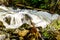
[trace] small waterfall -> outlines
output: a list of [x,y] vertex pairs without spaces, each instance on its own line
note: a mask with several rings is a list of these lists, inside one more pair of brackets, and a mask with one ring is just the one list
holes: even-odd
[[[24,19],[24,15],[27,14],[32,18],[32,22],[34,23],[36,27],[42,26],[42,28],[45,28],[52,20],[57,19],[59,15],[57,13],[55,16],[55,13],[52,17],[51,15],[53,15],[48,13],[48,12],[39,11],[33,10],[21,9],[17,8],[15,11],[13,8],[9,7],[8,8],[4,6],[0,6],[0,21],[2,21],[6,28],[14,28],[12,29],[20,27],[21,25],[28,22],[27,20],[23,20],[25,22],[22,22],[22,18],[23,19]],[[5,17],[8,17],[6,18],[10,17],[11,18],[10,23],[9,25],[7,22],[4,21],[6,20]],[[53,17],[54,19],[52,19]],[[57,18],[55,18],[55,17],[56,17]]]

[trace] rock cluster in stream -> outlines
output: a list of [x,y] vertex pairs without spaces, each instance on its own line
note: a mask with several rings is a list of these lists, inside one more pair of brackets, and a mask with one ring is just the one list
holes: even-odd
[[[17,10],[15,10],[11,8],[6,8],[5,6],[0,6],[0,40],[58,40],[60,36],[59,32],[60,33],[60,30],[55,30],[54,27],[50,27],[50,25],[47,25],[50,24],[53,20],[57,19],[59,15],[58,14],[53,14],[53,15],[48,13],[48,12],[43,12],[43,11],[36,11],[36,10],[26,10],[26,9],[23,9],[21,10],[21,9],[17,9]],[[32,24],[31,21],[32,21]],[[55,23],[57,23],[55,22]],[[32,25],[34,25],[32,26]],[[47,16],[46,15],[47,15]],[[59,22],[58,22],[59,23]],[[59,25],[59,24],[58,24]],[[52,26],[53,26],[53,25]],[[54,26],[55,26],[55,25]],[[34,27],[33,27],[34,26]]]

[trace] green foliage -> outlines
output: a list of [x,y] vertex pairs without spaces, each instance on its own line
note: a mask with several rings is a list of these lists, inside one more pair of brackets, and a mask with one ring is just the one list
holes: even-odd
[[38,7],[44,9],[46,8],[46,5],[44,4],[42,4]]
[[48,0],[44,0],[45,3],[48,3],[50,1]]
[[50,35],[49,35],[47,31],[45,31],[44,33],[43,31],[43,36],[47,38],[49,38]]
[[51,26],[57,28],[55,29],[60,29],[60,20],[55,20],[49,25]]
[[36,3],[40,0],[32,0],[32,4]]
[[60,0],[11,0],[7,3],[9,3],[9,5],[16,6],[16,4],[22,4],[26,6],[30,6],[34,8],[36,8],[48,10],[51,12],[52,10],[55,14],[55,12],[59,14],[60,14],[59,9],[60,11]]

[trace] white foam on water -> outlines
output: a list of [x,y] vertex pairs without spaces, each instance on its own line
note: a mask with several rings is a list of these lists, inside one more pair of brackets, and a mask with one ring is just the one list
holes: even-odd
[[[55,14],[54,15],[50,14],[47,12],[40,11],[32,10],[22,9],[22,10],[18,8],[16,9],[18,10],[15,10],[10,7],[11,8],[7,8],[4,6],[2,7],[1,5],[0,8],[1,9],[4,11],[0,11],[0,21],[2,21],[6,28],[12,28],[12,29],[20,27],[22,24],[27,23],[29,24],[30,23],[26,20],[25,19],[23,23],[21,19],[24,19],[26,13],[27,14],[32,18],[32,21],[35,25],[37,27],[42,26],[40,27],[45,28],[52,20],[57,19],[59,15]],[[5,22],[5,17],[11,17],[10,26],[9,24]]]

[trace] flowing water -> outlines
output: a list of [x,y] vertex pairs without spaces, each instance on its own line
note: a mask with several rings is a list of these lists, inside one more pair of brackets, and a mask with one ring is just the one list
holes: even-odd
[[[14,28],[12,29],[20,27],[21,25],[25,23],[29,24],[29,21],[25,20],[25,14],[29,15],[32,19],[32,21],[35,25],[37,27],[42,26],[42,28],[45,28],[48,24],[52,23],[50,22],[58,18],[59,15],[57,14],[51,14],[47,12],[39,11],[34,10],[22,9],[16,8],[18,9],[14,9],[11,7],[0,6],[0,21],[2,21],[5,27],[8,28]],[[9,23],[5,21],[7,21],[8,19]],[[22,20],[23,18],[23,22]],[[10,19],[10,20],[9,21],[9,19]]]

